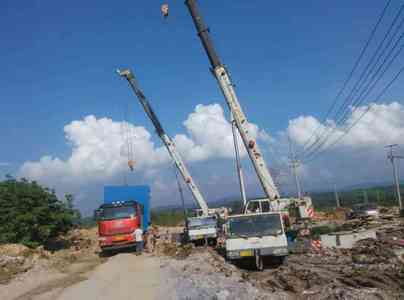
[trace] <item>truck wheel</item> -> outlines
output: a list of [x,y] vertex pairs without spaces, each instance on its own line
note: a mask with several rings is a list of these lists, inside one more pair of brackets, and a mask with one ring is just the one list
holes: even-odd
[[256,269],[259,271],[263,271],[264,269],[264,264],[262,256],[258,254],[255,255],[255,259]]
[[103,249],[102,249],[100,254],[102,258],[103,257],[108,257],[112,256],[112,252],[111,250]]
[[288,256],[282,256],[284,257],[280,257],[280,265],[287,265],[288,263]]

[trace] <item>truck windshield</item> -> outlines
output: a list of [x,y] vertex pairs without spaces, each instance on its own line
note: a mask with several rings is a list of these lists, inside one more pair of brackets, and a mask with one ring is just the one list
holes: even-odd
[[104,220],[121,219],[126,218],[133,217],[137,214],[136,213],[135,207],[131,206],[118,206],[114,207],[107,207],[103,208],[103,210],[101,214],[101,219]]
[[229,218],[229,232],[231,236],[236,237],[260,237],[268,235],[275,235],[282,234],[282,229],[280,215],[278,214],[262,214],[258,215],[241,216],[237,217]]
[[216,222],[216,218],[210,217],[206,218],[192,218],[188,219],[188,227],[191,228],[196,228],[207,227],[216,226],[217,220]]

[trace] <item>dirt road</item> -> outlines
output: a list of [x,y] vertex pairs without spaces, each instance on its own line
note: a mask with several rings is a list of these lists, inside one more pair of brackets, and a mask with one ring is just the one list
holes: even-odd
[[137,256],[132,253],[121,253],[111,257],[104,263],[99,265],[90,271],[80,270],[73,270],[67,274],[44,271],[40,272],[33,270],[25,274],[24,278],[13,282],[6,286],[0,287],[0,298],[3,300],[52,300],[57,299],[64,300],[77,299],[96,299],[100,300],[107,299],[134,299],[134,295],[139,299],[154,299],[158,298],[157,293],[161,292],[160,277],[160,262],[159,258],[145,255]]
[[[170,238],[162,237],[157,245],[153,255],[145,254],[138,256],[133,253],[120,253],[106,258],[99,254],[95,232],[91,244],[84,238],[79,245],[47,255],[43,258],[37,252],[29,257],[33,267],[4,283],[0,283],[0,300],[107,299],[149,299],[182,300],[216,299],[221,300],[237,299],[246,300],[252,299],[289,300],[299,299],[314,300],[337,299],[404,299],[404,249],[400,242],[404,240],[404,223],[395,224],[391,222],[377,229],[378,239],[358,242],[353,249],[321,249],[321,251],[296,247],[291,251],[288,264],[284,266],[268,265],[264,272],[258,272],[247,266],[230,264],[216,250],[209,248],[195,248],[190,245],[180,246]],[[23,260],[23,256],[12,257],[6,256],[12,262]],[[3,272],[9,264],[2,266]],[[26,264],[19,266],[24,269]]]
[[160,282],[159,273],[159,263],[158,259],[153,257],[139,256],[128,253],[123,253],[112,257],[105,263],[96,268],[91,274],[88,279],[74,285],[63,290],[56,299],[62,300],[79,299],[122,299],[120,300],[133,299],[135,295],[137,299],[155,299]]

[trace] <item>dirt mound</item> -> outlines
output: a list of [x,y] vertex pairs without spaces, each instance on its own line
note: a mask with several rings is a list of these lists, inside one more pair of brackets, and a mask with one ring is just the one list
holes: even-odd
[[366,239],[356,242],[355,247],[351,250],[352,262],[360,264],[369,264],[390,263],[394,263],[397,258],[394,252],[390,248],[386,247],[384,243],[380,241],[372,239]]
[[[263,272],[246,272],[245,277],[262,288],[272,291],[286,291],[303,299],[343,299],[353,298],[358,299],[370,299],[380,297],[389,299],[404,294],[404,266],[391,249],[387,248],[382,241],[369,239],[358,242],[353,249],[332,249],[317,253],[294,254],[290,255],[288,264],[275,269],[269,269]],[[341,298],[340,295],[346,295]]]
[[71,231],[67,234],[50,241],[47,245],[38,247],[32,249],[20,244],[8,244],[0,246],[0,283],[6,283],[19,274],[27,271],[38,264],[51,268],[55,268],[60,271],[64,271],[68,269],[73,262],[88,261],[96,262],[101,260],[98,255],[98,243],[96,229],[76,229]]
[[3,244],[5,245],[0,245],[0,255],[5,255],[14,257],[23,256],[27,256],[31,251],[29,248],[21,244]]
[[348,215],[351,210],[352,209],[347,208],[343,208],[339,207],[341,208],[337,208],[333,211],[327,212],[316,211],[315,216],[313,219],[316,221],[342,221],[346,220]]
[[33,263],[32,259],[30,257],[34,251],[23,245],[15,244],[6,244],[0,246],[0,284],[6,283],[18,274],[24,272],[28,270],[32,267]]
[[192,244],[182,245],[178,245],[175,243],[167,242],[163,242],[165,243],[158,243],[157,242],[155,254],[160,255],[172,257],[178,259],[184,259],[188,257],[192,252],[194,250],[194,246]]
[[24,272],[28,270],[32,267],[32,264],[28,263],[25,257],[20,256],[14,257],[16,256],[11,256],[1,255],[0,258],[0,284],[4,284],[8,282],[18,274]]

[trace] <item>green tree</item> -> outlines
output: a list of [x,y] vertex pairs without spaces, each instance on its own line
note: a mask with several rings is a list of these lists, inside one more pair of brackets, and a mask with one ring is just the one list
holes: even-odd
[[80,211],[77,209],[75,209],[74,202],[74,196],[71,194],[66,194],[65,197],[65,203],[67,207],[68,211],[69,210],[73,217],[73,221],[75,224],[79,224],[81,221],[82,216],[81,215]]
[[46,243],[49,239],[66,232],[72,227],[76,216],[73,212],[73,207],[69,208],[64,202],[58,200],[55,192],[39,185],[34,181],[29,181],[25,179],[18,180],[13,178],[8,177],[6,180],[0,183],[0,243],[22,243],[28,246],[36,246]]

